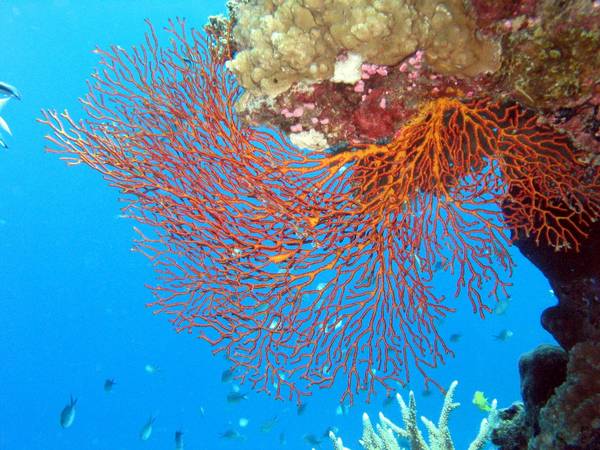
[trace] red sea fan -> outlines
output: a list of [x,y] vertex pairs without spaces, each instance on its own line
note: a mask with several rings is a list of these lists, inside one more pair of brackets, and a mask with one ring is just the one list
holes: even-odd
[[[271,386],[280,376],[280,370],[298,371],[284,368],[285,361],[269,352],[274,344],[288,352],[296,351],[286,334],[272,325],[279,320],[283,311],[267,309],[266,281],[279,287],[275,294],[283,295],[286,277],[275,265],[291,247],[302,245],[305,240],[285,208],[287,203],[304,204],[304,199],[297,199],[298,182],[284,176],[278,168],[292,151],[279,135],[245,125],[237,119],[233,107],[241,91],[224,66],[227,50],[194,31],[187,34],[182,20],[167,29],[172,36],[170,48],[160,48],[153,28],[146,36],[146,46],[127,52],[117,46],[102,54],[101,70],[92,76],[87,97],[82,102],[88,118],[78,123],[65,112],[46,111],[43,122],[52,128],[53,151],[74,155],[65,158],[69,164],[85,163],[102,173],[111,183],[127,195],[127,215],[153,227],[159,235],[156,239],[143,239],[138,247],[156,263],[163,283],[155,288],[157,311],[172,315],[175,326],[180,330],[198,331],[236,362],[247,367],[249,376],[265,377],[263,386]],[[257,350],[265,344],[264,359],[255,351],[251,360],[241,358],[239,348],[253,339],[262,342],[251,346]],[[224,347],[217,343],[225,340],[235,341]],[[277,391],[287,384],[282,378]],[[245,339],[235,339],[242,333],[246,333]]]
[[73,155],[67,162],[89,164],[127,195],[127,213],[157,231],[158,238],[143,238],[137,247],[153,260],[163,280],[155,289],[155,311],[171,315],[175,329],[197,333],[238,366],[242,381],[249,381],[258,389],[297,397],[308,394],[311,385],[329,386],[341,378],[348,397],[363,389],[372,394],[377,383],[391,391],[408,382],[413,366],[430,382],[427,371],[452,353],[436,330],[439,320],[453,311],[433,289],[434,272],[441,268],[456,276],[456,296],[464,291],[482,317],[489,309],[484,299],[502,297],[513,265],[506,248],[510,242],[505,229],[518,233],[536,233],[544,243],[559,248],[576,243],[584,233],[572,225],[596,220],[600,209],[597,174],[588,174],[573,153],[566,138],[536,124],[534,116],[516,105],[442,98],[429,103],[385,145],[371,145],[336,154],[306,154],[288,144],[281,135],[253,127],[239,121],[233,108],[241,90],[224,66],[229,49],[193,31],[187,34],[182,21],[170,24],[171,45],[162,49],[153,30],[148,33],[146,46],[128,52],[116,47],[102,53],[102,70],[94,75],[84,104],[88,119],[77,123],[66,113],[46,112],[44,122],[52,128],[55,151]]

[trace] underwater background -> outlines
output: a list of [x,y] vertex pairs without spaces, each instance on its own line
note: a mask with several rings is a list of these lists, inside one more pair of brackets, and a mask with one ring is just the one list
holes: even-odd
[[[189,25],[201,29],[209,15],[225,12],[224,1],[46,1],[0,0],[0,80],[18,86],[23,100],[13,99],[1,112],[14,135],[4,137],[9,149],[0,149],[0,450],[109,449],[175,449],[175,432],[182,430],[186,449],[310,449],[321,439],[320,449],[333,448],[324,432],[333,426],[349,448],[357,449],[363,410],[375,419],[381,409],[392,421],[401,417],[396,403],[384,406],[384,391],[367,404],[359,396],[351,407],[338,405],[339,389],[315,390],[300,413],[296,404],[253,392],[245,384],[238,388],[248,398],[232,404],[226,397],[235,387],[235,381],[221,381],[229,363],[221,356],[212,356],[210,346],[192,335],[175,333],[166,319],[144,306],[153,299],[146,286],[156,281],[151,263],[142,255],[131,251],[135,222],[120,216],[119,193],[104,182],[99,174],[84,165],[69,167],[56,155],[45,152],[47,129],[36,122],[42,108],[68,109],[77,118],[81,111],[77,98],[86,92],[86,81],[100,60],[93,48],[118,45],[126,49],[143,42],[148,17],[166,43],[167,36],[160,31],[169,18],[185,17]],[[543,275],[511,247],[516,264],[507,311],[481,319],[473,313],[465,295],[448,303],[459,308],[440,328],[445,336],[458,335],[451,345],[457,356],[428,374],[447,387],[453,379],[460,382],[455,400],[463,405],[451,415],[450,425],[457,448],[465,448],[474,437],[485,414],[470,403],[474,392],[480,390],[504,407],[519,399],[518,357],[541,343],[555,343],[539,324],[540,312],[556,302]],[[435,390],[424,393],[420,377],[414,373],[410,388],[415,391],[419,414],[436,421],[444,396]],[[75,421],[67,430],[60,427],[60,415],[71,396],[77,399]],[[151,416],[156,418],[150,438],[141,441],[140,431]],[[447,284],[435,289],[451,298],[455,289],[450,279]],[[116,384],[108,393],[103,387],[106,379],[114,379]]]

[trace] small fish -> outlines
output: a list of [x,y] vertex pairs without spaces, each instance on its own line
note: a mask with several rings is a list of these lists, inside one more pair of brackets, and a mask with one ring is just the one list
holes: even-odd
[[230,368],[225,370],[224,370],[221,375],[221,382],[226,383],[232,380],[233,377],[235,373],[235,368]]
[[69,428],[73,423],[75,418],[76,412],[75,406],[77,402],[76,398],[74,399],[71,395],[70,402],[65,406],[61,412],[60,419],[60,424],[62,428]]
[[146,364],[144,368],[145,371],[150,374],[153,374],[159,371],[160,370],[159,368],[155,366],[150,364]]
[[241,434],[236,430],[232,429],[229,429],[219,434],[220,439],[233,440],[245,440],[246,438],[245,436]]
[[181,431],[176,431],[175,434],[175,450],[182,450],[184,449],[183,436],[183,432]]
[[286,437],[284,432],[281,432],[279,436],[279,442],[281,446],[285,446],[287,443]]
[[425,397],[429,397],[432,393],[431,389],[429,389],[429,386],[422,391],[422,396]]
[[472,401],[472,402],[476,407],[482,411],[487,412],[491,411],[492,408],[488,400],[482,391],[475,391]]
[[449,338],[450,342],[456,343],[457,342],[462,338],[462,335],[459,333],[453,333],[455,334],[451,334]]
[[270,329],[273,330],[278,328],[279,326],[279,322],[280,322],[278,317],[274,317],[269,326]]
[[433,267],[433,271],[436,272],[441,270],[445,270],[444,271],[448,268],[449,264],[449,261],[445,258],[442,257],[442,259],[436,262]]
[[350,409],[350,406],[346,404],[339,404],[336,408],[336,415],[347,415]]
[[139,435],[141,440],[145,441],[149,439],[152,433],[153,425],[156,419],[157,418],[151,415],[147,422],[146,423],[142,428]]
[[271,431],[274,428],[278,421],[278,417],[274,416],[273,418],[263,422],[260,426],[259,428],[262,433],[267,433]]
[[421,260],[417,254],[415,254],[417,253],[413,254],[417,268],[420,272],[422,268],[422,264]]
[[493,310],[494,314],[498,315],[502,315],[505,314],[508,309],[510,305],[511,301],[510,297],[505,299],[500,300],[494,308]]
[[113,387],[116,383],[114,379],[106,379],[104,383],[104,391],[106,392],[111,392]]
[[511,338],[514,334],[511,330],[507,329],[502,329],[499,334],[494,336],[495,339],[497,340],[504,341],[502,342],[506,341]]
[[[12,135],[12,133],[8,124],[0,115],[0,128],[10,135]],[[8,102],[9,98],[0,98],[0,112],[6,104]],[[4,148],[8,148],[8,145],[6,143],[3,139],[1,135],[0,136],[0,147]]]
[[186,55],[182,57],[182,61],[187,65],[189,70],[190,69],[195,68],[200,62],[199,57],[195,56],[191,54],[186,54]]
[[238,421],[239,426],[243,428],[244,428],[249,424],[249,420],[247,418],[243,417],[241,417]]
[[254,308],[253,309],[254,313],[258,315],[258,314],[265,315],[262,313],[264,313],[269,310],[270,305],[266,302],[260,304]]
[[12,133],[8,124],[0,115],[0,128],[10,135],[12,136]]
[[386,407],[387,407],[393,404],[396,399],[396,396],[392,394],[388,395],[387,395],[385,399],[383,401],[383,406]]
[[17,88],[7,83],[0,81],[0,92],[11,97],[13,97],[19,100],[21,100],[21,95]]
[[299,403],[297,407],[297,415],[302,415],[305,411],[307,407],[307,403]]
[[303,436],[304,441],[309,444],[314,446],[318,446],[321,444],[322,440],[313,434],[307,434]]
[[244,394],[238,391],[234,390],[228,394],[226,398],[228,403],[235,404],[239,403],[243,400],[247,400],[248,398],[247,394]]

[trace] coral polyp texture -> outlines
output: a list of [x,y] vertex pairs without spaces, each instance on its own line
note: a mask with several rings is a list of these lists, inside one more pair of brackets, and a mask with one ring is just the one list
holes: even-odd
[[[354,27],[340,21],[335,11],[351,16],[348,2],[308,1],[298,2],[243,1],[230,6],[231,20],[212,18],[206,34],[187,29],[183,21],[171,22],[169,44],[163,47],[152,28],[142,48],[99,50],[102,69],[95,73],[83,103],[88,118],[77,122],[66,112],[47,111],[43,120],[52,130],[53,150],[64,153],[69,164],[84,163],[96,169],[127,196],[126,214],[151,227],[156,236],[144,231],[136,247],[153,261],[161,277],[152,306],[157,313],[168,314],[177,330],[198,334],[233,363],[242,382],[249,382],[257,389],[292,398],[309,394],[312,387],[338,386],[349,399],[363,390],[370,396],[378,386],[390,392],[407,383],[415,372],[434,385],[431,371],[453,353],[438,331],[439,322],[455,310],[434,288],[438,273],[455,277],[455,297],[463,294],[482,318],[505,292],[513,265],[507,249],[514,237],[527,236],[558,251],[577,249],[588,225],[600,216],[599,176],[593,151],[575,146],[572,133],[559,129],[541,113],[503,93],[493,72],[500,66],[499,33],[507,33],[507,27],[489,25],[477,31],[477,18],[459,2],[373,2],[358,3],[354,13],[400,27],[379,43],[393,55],[380,60],[369,42],[377,42],[376,27]],[[307,25],[327,48],[315,54],[326,58],[323,74],[307,76],[311,65],[290,62],[284,47],[258,63],[252,53],[266,39],[262,32],[287,33]],[[463,68],[454,70],[439,66],[440,47],[430,29],[440,13],[465,52],[462,58],[446,55],[444,63]],[[263,66],[245,67],[245,63],[280,64],[269,69],[282,75],[287,89],[267,92],[255,71],[271,77]],[[270,11],[255,31],[243,29],[252,21],[251,12],[262,8]],[[362,33],[354,48],[334,39],[339,33]],[[392,49],[397,34],[414,40],[409,49]],[[489,61],[474,72],[465,71],[473,54],[476,61]],[[353,85],[342,75],[347,70],[356,72]]]
[[500,66],[499,44],[476,35],[474,21],[467,13],[462,0],[380,0],[376,1],[358,0],[258,0],[249,2],[240,2],[236,12],[237,23],[233,30],[239,51],[228,66],[236,75],[248,93],[274,96],[288,89],[295,83],[306,80],[315,81],[337,77],[345,82],[354,83],[360,79],[360,72],[357,78],[341,77],[340,55],[355,55],[358,69],[363,61],[381,65],[395,65],[419,49],[426,49],[427,62],[440,72],[462,76],[473,76],[488,70],[496,71]]

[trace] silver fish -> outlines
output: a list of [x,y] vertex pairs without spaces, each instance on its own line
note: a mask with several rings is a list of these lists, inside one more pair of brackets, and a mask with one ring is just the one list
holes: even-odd
[[[8,102],[11,99],[7,97],[8,98],[0,98],[0,112]],[[0,120],[2,120],[2,125],[0,125],[7,133],[11,134],[11,132],[9,128],[8,129],[8,125],[0,115]]]
[[502,329],[499,334],[494,336],[495,339],[501,341],[505,342],[506,341],[513,337],[514,333],[511,330],[507,329]]
[[152,433],[153,422],[154,423],[156,419],[156,417],[152,416],[151,415],[149,419],[143,427],[140,432],[140,439],[144,441],[148,440]]
[[65,406],[61,412],[60,419],[60,423],[61,427],[65,428],[69,428],[73,423],[75,418],[76,412],[75,406],[77,402],[76,398],[74,399],[71,395],[70,402]]
[[[10,135],[12,135],[12,133],[8,124],[0,115],[0,129],[3,130]],[[0,98],[0,112],[6,104],[10,98]],[[0,148],[8,148],[8,146],[4,140],[3,139],[2,135],[0,133]]]
[[0,116],[0,128],[7,132],[10,135],[12,135],[12,133],[9,127],[7,122]]
[[19,100],[21,100],[21,95],[17,88],[5,82],[0,81],[0,92],[15,98]]

